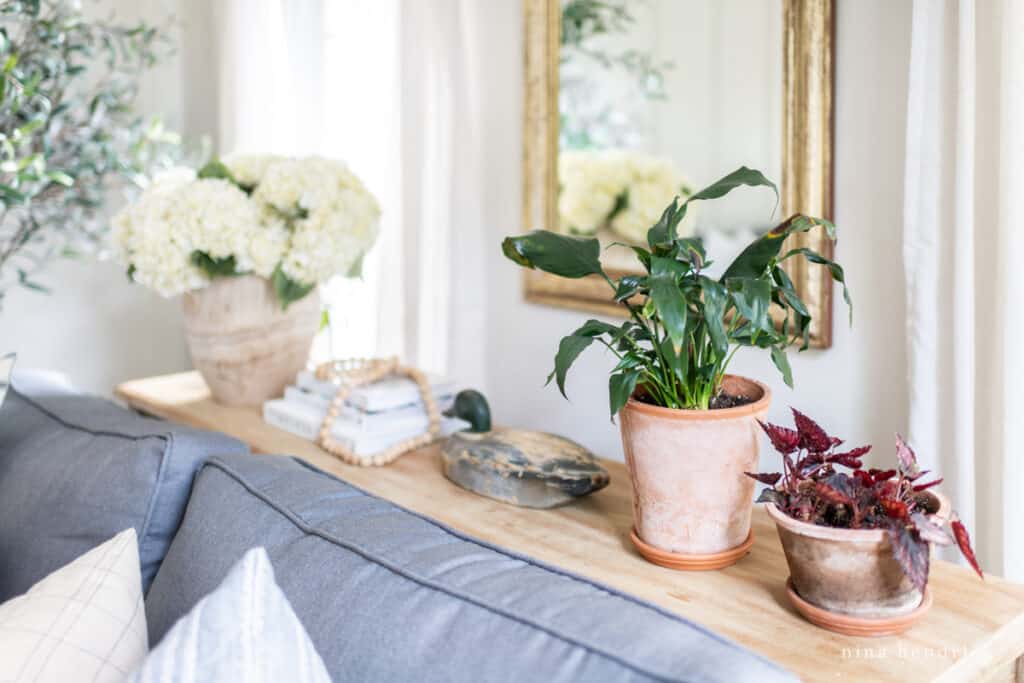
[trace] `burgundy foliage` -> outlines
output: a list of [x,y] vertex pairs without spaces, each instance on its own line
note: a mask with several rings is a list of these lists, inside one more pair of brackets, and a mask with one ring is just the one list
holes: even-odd
[[885,529],[896,558],[908,578],[921,590],[926,586],[929,569],[929,544],[957,544],[964,556],[979,575],[983,576],[970,544],[969,535],[961,522],[954,517],[953,522],[934,516],[933,499],[926,490],[941,483],[941,478],[921,484],[915,483],[927,472],[920,469],[914,452],[901,436],[897,435],[897,469],[862,469],[862,457],[870,451],[870,445],[839,452],[835,450],[844,441],[830,435],[809,417],[793,409],[795,429],[760,422],[772,445],[782,456],[784,472],[778,473],[745,473],[768,487],[761,492],[757,502],[774,503],[781,511],[798,520],[829,527],[857,529]]

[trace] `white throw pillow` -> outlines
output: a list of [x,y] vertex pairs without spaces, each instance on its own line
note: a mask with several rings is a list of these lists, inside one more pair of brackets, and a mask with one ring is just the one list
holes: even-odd
[[172,627],[131,678],[132,683],[151,683],[171,681],[178,683],[211,683],[244,681],[249,682],[330,683],[330,676],[304,628],[276,583],[271,563],[264,548],[253,548],[234,566],[219,587],[202,599]]
[[139,555],[135,530],[129,528],[41,580],[26,593],[0,605],[0,681],[24,681],[65,683],[69,681],[120,682],[140,664],[147,652],[147,629],[141,584]]

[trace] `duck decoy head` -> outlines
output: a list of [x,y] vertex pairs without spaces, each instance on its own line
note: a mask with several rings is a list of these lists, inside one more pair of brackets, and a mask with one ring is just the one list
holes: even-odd
[[487,432],[491,430],[491,417],[489,405],[483,394],[478,391],[469,389],[461,391],[456,395],[452,407],[444,412],[444,416],[461,418],[471,424],[470,428],[464,431],[475,433]]

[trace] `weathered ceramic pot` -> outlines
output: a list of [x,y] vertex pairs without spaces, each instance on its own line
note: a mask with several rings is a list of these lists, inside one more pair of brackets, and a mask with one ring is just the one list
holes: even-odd
[[[633,484],[634,531],[643,543],[669,553],[691,556],[719,554],[742,546],[748,540],[755,482],[743,473],[757,470],[761,430],[756,421],[764,418],[770,404],[770,391],[764,384],[742,377],[727,375],[723,381],[724,390],[731,395],[752,398],[752,403],[731,408],[702,411],[670,409],[651,405],[632,398],[618,415],[627,465]],[[660,563],[641,547],[641,552],[651,560]]]
[[302,299],[292,302],[285,310],[268,280],[255,276],[248,275],[216,279],[206,288],[185,294],[183,299],[186,340],[194,366],[202,374],[216,401],[227,405],[258,406],[268,399],[282,395],[284,389],[306,365],[313,339],[318,329],[321,312],[319,296],[315,290]]
[[[793,588],[804,601],[833,613],[868,619],[881,619],[895,617],[913,612],[922,602],[922,594],[905,575],[894,557],[885,531],[878,529],[837,529],[799,521],[782,512],[773,504],[767,504],[767,511],[775,522],[790,571]],[[937,516],[946,519],[950,509],[948,500],[943,496],[929,492]]]

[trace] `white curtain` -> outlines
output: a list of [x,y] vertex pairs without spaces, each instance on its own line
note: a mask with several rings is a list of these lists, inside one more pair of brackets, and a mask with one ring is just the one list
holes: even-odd
[[1017,271],[1024,259],[1020,199],[1024,194],[1024,92],[1024,4],[1013,0],[914,0],[907,122],[904,229],[910,410],[909,437],[924,465],[945,478],[943,487],[974,536],[981,560],[992,571],[1024,579],[1024,518],[1019,509],[1024,473],[1017,450],[1024,434],[1024,359],[1018,351],[1023,328],[1018,307],[1024,288]]
[[419,367],[448,374],[462,384],[484,387],[486,371],[482,346],[486,284],[482,271],[484,232],[480,217],[479,89],[476,85],[480,49],[473,31],[476,7],[472,0],[437,0],[427,3],[392,0],[219,0],[213,17],[220,42],[218,58],[218,146],[220,152],[269,152],[294,155],[315,154],[346,161],[382,202],[382,235],[366,261],[363,281],[338,279],[321,289],[333,321],[331,333],[322,335],[314,351],[319,358],[396,354]]

